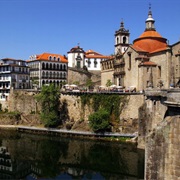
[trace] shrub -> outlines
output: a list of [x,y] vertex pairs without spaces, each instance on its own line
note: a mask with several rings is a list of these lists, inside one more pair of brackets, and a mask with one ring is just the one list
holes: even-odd
[[48,127],[53,126],[57,126],[59,122],[59,106],[60,100],[59,102],[60,95],[58,87],[56,87],[52,84],[48,86],[43,86],[41,92],[41,93],[36,96],[37,101],[41,103],[42,110],[41,111],[41,119],[45,126]]
[[92,131],[99,132],[105,131],[110,129],[110,123],[109,121],[110,115],[106,110],[102,109],[101,109],[96,112],[90,115],[89,117],[90,127],[94,130]]

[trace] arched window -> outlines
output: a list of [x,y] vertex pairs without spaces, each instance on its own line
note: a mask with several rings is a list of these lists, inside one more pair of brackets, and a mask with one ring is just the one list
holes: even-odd
[[54,57],[53,60],[56,61],[56,57]]
[[50,78],[52,78],[52,72],[50,72],[49,77]]
[[64,65],[64,70],[66,70],[66,65]]
[[50,62],[50,70],[52,70],[52,64]]
[[46,69],[48,69],[48,63],[46,63]]
[[123,38],[123,44],[125,44],[127,39],[125,35]]
[[119,38],[117,36],[116,40],[116,44],[120,43],[119,42]]
[[42,74],[42,78],[45,78],[45,72],[43,70]]
[[57,69],[56,68],[56,64],[53,64],[53,70]]
[[52,57],[50,55],[49,58],[50,62],[52,59]]
[[60,66],[60,70],[62,70],[62,63]]
[[59,70],[59,64],[57,64],[57,70]]
[[42,66],[43,71],[45,69],[45,65],[43,61]]
[[60,61],[60,58],[58,56],[57,60]]
[[59,77],[59,72],[57,72],[56,74],[57,80]]

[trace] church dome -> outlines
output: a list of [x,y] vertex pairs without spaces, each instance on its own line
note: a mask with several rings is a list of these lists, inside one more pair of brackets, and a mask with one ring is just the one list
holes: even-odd
[[141,34],[139,38],[135,39],[133,43],[134,45],[135,46],[141,49],[150,53],[154,51],[156,51],[164,49],[167,47],[166,39],[162,37],[159,33],[153,30],[151,31],[146,31]]
[[142,50],[150,53],[153,52],[162,50],[167,48],[167,39],[163,38],[155,29],[154,24],[155,20],[152,17],[152,13],[150,8],[149,10],[148,17],[146,21],[146,28],[144,32],[140,35],[140,37],[134,40],[133,45],[138,48],[142,49]]

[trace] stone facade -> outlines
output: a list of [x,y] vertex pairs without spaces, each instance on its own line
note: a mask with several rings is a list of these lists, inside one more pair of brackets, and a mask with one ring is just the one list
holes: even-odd
[[[114,58],[107,61],[103,61],[102,63],[101,76],[103,82],[107,80],[105,73],[109,70],[115,71],[112,73],[112,77],[108,77],[112,82],[114,84],[118,86],[122,86],[126,89],[131,89],[131,87],[135,87],[137,91],[141,91],[150,88],[161,88],[180,87],[180,41],[170,46],[167,42],[167,39],[162,37],[156,30],[154,25],[155,21],[152,17],[152,12],[150,7],[146,23],[146,27],[144,32],[138,38],[133,41],[133,44],[129,44],[124,42],[126,46],[125,51],[121,49],[124,45],[123,42],[119,44],[120,46],[119,48],[121,51],[117,53],[117,39],[115,42],[115,52]],[[129,36],[129,30],[127,36]],[[119,37],[116,38],[119,39]]]
[[90,79],[91,79],[91,73],[90,73],[87,71],[82,69],[72,68],[68,68],[68,84],[72,84],[77,83],[79,85],[85,85],[87,80]]
[[8,111],[13,112],[13,111],[20,112],[27,115],[30,114],[34,114],[40,112],[41,108],[37,101],[35,99],[35,95],[39,92],[37,91],[31,91],[16,90],[12,90],[10,94],[10,100],[8,102]]
[[180,139],[179,141],[180,127],[180,116],[179,93],[179,89],[173,89],[164,91],[166,90],[156,91],[150,90],[145,92],[146,98],[144,104],[140,109],[139,113],[138,148],[145,148],[145,180],[158,179],[162,180],[166,179],[168,180],[171,179],[178,179],[180,174],[179,173],[180,164],[177,160],[179,157]]
[[114,68],[114,59],[109,59],[111,60],[106,60],[101,62],[102,65],[101,66],[102,71],[101,72],[101,84],[102,86],[106,86],[107,81],[110,80],[113,84],[114,78],[113,80]]
[[145,171],[145,179],[147,180],[156,179],[163,180],[176,179],[178,180],[180,177],[180,165],[179,161],[180,155],[179,151],[180,145],[180,141],[179,137],[180,131],[180,116],[175,116],[171,117],[168,117],[159,125],[157,129],[150,134],[147,138],[145,152],[146,150],[146,157],[145,162],[146,166]]

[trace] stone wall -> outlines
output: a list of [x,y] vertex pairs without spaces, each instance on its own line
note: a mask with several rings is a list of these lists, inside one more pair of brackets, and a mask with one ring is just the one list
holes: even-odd
[[126,132],[138,132],[138,128],[139,124],[138,122],[139,114],[139,110],[142,105],[143,105],[144,101],[144,95],[130,95],[128,96],[127,97],[127,101],[124,105],[120,115],[120,127],[119,127],[121,131]]
[[167,180],[172,179],[176,179],[178,180],[180,177],[180,164],[179,160],[180,156],[179,150],[180,146],[180,116],[178,115],[176,116],[170,117],[166,117],[164,121],[152,132],[148,135],[146,143],[145,156],[145,179],[149,180],[156,179],[162,180],[167,179]]
[[80,86],[81,85],[86,84],[86,81],[89,79],[91,79],[91,73],[89,73],[89,72],[82,69],[70,68],[68,68],[68,84],[75,84],[73,83],[78,82]]
[[[76,95],[69,95],[61,94],[60,101],[60,118],[62,122],[67,129],[66,124],[68,124],[70,129],[79,130],[85,130],[89,131],[90,130],[88,122],[88,117],[93,111],[92,107],[89,105],[82,106],[80,96]],[[8,112],[21,112],[21,121],[18,123],[25,123],[31,125],[40,124],[40,120],[38,119],[38,115],[41,109],[40,105],[35,99],[35,95],[39,92],[31,92],[19,90],[13,90],[10,95],[8,103]],[[120,104],[121,112],[119,119],[118,125],[119,129],[114,129],[112,130],[117,131],[124,133],[133,133],[138,131],[138,126],[139,108],[143,105],[144,101],[144,94],[125,95],[126,100]]]
[[31,91],[19,90],[11,90],[11,91],[8,102],[8,111],[16,111],[20,112],[24,114],[33,114],[40,111],[40,106],[37,101],[36,102],[35,95],[39,92],[37,91]]
[[138,147],[144,149],[145,147],[145,141],[146,135],[147,137],[149,133],[158,126],[158,124],[162,122],[165,116],[167,110],[167,106],[166,106],[162,103],[164,99],[158,96],[151,96],[146,98],[144,102],[144,103],[139,110],[139,116],[138,121],[139,119],[138,142]]
[[180,137],[180,108],[178,105],[179,99],[178,92],[172,91],[165,95],[164,92],[162,94],[150,95],[150,94],[146,97],[144,105],[140,108],[139,117],[139,125],[138,148],[145,148],[145,179],[148,180],[157,179],[161,180],[168,179],[166,180],[173,179],[179,179],[180,175],[179,168],[180,170],[180,164],[178,160],[180,158],[179,154],[180,142],[179,135]]
[[113,84],[114,82],[113,76],[114,70],[112,69],[107,69],[109,70],[105,70],[101,72],[101,85],[106,87],[106,84],[109,79]]
[[[121,113],[119,119],[119,130],[117,131],[124,133],[134,133],[138,131],[138,126],[139,108],[143,105],[144,101],[144,95],[140,94],[141,95],[125,95],[127,100],[118,107],[122,108]],[[80,96],[64,95],[62,93],[61,98],[61,112],[66,112],[61,114],[61,119],[64,120],[72,122],[73,124],[77,123],[81,121],[88,122],[88,118],[91,113],[93,113],[93,110],[91,106],[85,105],[85,107],[82,107],[81,102]],[[88,125],[87,122],[86,125]]]

